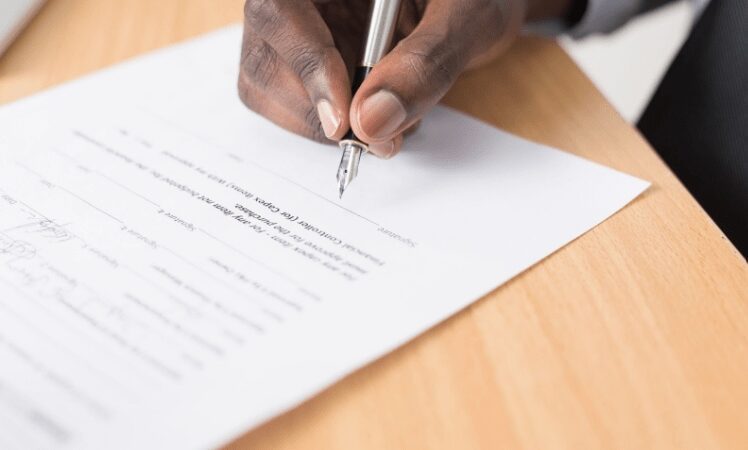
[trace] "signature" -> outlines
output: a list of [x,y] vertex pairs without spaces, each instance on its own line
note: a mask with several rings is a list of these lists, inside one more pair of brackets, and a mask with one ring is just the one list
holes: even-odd
[[36,254],[36,248],[31,244],[25,241],[11,239],[6,235],[0,232],[0,255],[8,255],[14,258],[25,258],[23,259],[33,258]]
[[64,242],[73,239],[74,236],[62,226],[47,218],[41,218],[28,223],[22,224],[5,230],[6,233],[13,231],[23,232],[26,234],[31,234],[40,236],[48,240],[56,242]]

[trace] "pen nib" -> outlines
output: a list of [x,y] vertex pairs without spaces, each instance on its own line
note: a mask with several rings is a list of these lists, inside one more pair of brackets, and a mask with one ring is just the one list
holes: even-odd
[[361,155],[365,153],[367,149],[365,145],[354,140],[345,140],[340,142],[340,147],[343,152],[337,174],[337,178],[339,191],[339,198],[341,198],[346,189],[357,175],[358,167],[360,161]]

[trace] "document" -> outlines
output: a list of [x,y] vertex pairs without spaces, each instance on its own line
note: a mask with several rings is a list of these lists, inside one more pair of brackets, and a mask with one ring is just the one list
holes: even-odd
[[126,63],[0,109],[0,448],[176,449],[216,447],[296,405],[356,369],[399,346],[473,302],[606,219],[646,189],[648,183],[563,152],[517,138],[452,110],[438,107],[395,159],[385,161],[366,156],[355,184],[338,200],[335,176],[340,153],[333,147],[311,142],[281,130],[243,107],[234,91],[241,29],[233,27]]

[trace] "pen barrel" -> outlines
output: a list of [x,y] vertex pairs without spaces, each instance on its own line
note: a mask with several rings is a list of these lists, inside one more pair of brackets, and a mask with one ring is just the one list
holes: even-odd
[[[386,54],[390,50],[395,32],[401,4],[401,0],[372,0],[371,5],[369,23],[366,35],[366,39],[360,65],[355,69],[352,85],[352,95],[354,96],[372,69]],[[351,140],[362,142],[350,129],[344,137],[342,141]]]
[[[353,79],[352,86],[352,95],[354,96],[366,78],[373,68],[374,67],[368,66],[361,66],[356,68]],[[355,135],[351,129],[349,129],[348,133],[344,136],[343,140],[352,140],[361,141]]]
[[373,0],[371,4],[369,25],[366,35],[366,39],[360,65],[364,67],[372,67],[381,60],[390,49],[395,32],[401,3],[401,0]]

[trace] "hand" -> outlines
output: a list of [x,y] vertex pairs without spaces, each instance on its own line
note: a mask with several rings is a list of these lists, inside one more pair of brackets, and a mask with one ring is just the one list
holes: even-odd
[[319,141],[339,140],[351,126],[357,136],[370,145],[370,152],[387,159],[399,152],[403,133],[420,120],[444,95],[463,71],[495,58],[514,40],[526,16],[562,14],[568,0],[404,0],[396,34],[397,46],[378,63],[352,100],[349,77],[357,61],[366,29],[369,0],[247,0],[245,8],[245,26],[239,87],[240,97],[249,108],[288,130]]

